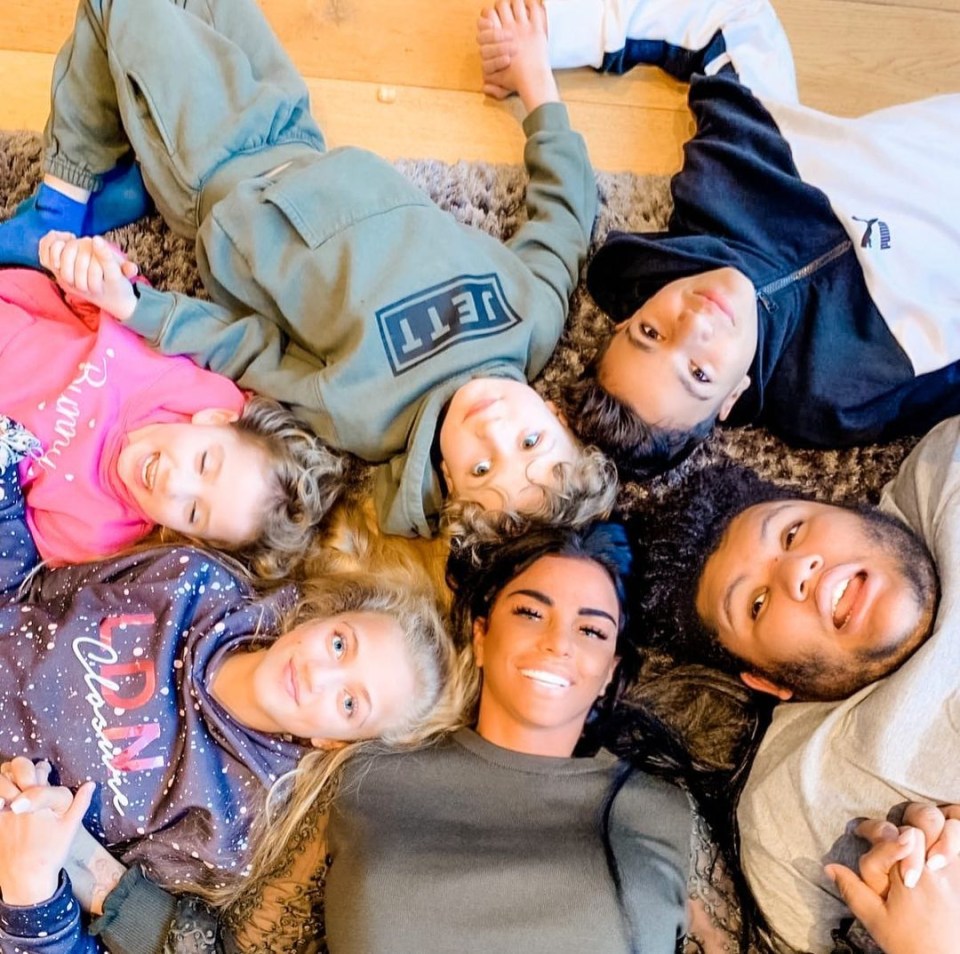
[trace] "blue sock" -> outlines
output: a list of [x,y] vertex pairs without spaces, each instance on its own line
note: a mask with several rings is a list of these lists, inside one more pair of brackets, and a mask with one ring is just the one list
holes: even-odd
[[152,203],[144,185],[138,164],[134,162],[118,166],[103,176],[100,190],[91,194],[80,234],[87,235],[97,235],[133,222],[152,211]]
[[40,185],[34,195],[21,202],[10,219],[0,224],[0,265],[39,267],[38,250],[39,240],[51,229],[69,232],[79,236],[99,235],[137,220],[150,212],[154,206],[144,186],[138,165],[134,162],[118,166],[103,177],[101,189],[91,194],[88,203],[78,202],[44,184]]
[[20,204],[11,218],[0,224],[0,265],[14,265],[39,268],[38,248],[39,241],[49,230],[54,229],[80,234],[86,212],[86,204],[74,200],[42,183],[35,194]]

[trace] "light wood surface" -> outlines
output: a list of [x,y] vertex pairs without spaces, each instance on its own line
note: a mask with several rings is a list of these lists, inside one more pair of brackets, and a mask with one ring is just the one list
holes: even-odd
[[[262,8],[308,82],[316,114],[331,145],[359,144],[388,156],[518,162],[522,145],[518,102],[496,103],[483,98],[473,36],[480,0],[260,0]],[[842,115],[853,115],[938,93],[960,91],[960,0],[773,0],[794,48],[801,98],[808,105]],[[604,77],[587,70],[564,72],[559,79],[575,125],[586,136],[595,166],[605,171],[672,172],[680,165],[681,147],[691,128],[683,87],[650,68],[624,77]],[[42,129],[47,110],[50,73],[55,53],[72,27],[75,0],[2,0],[0,39],[0,128]]]

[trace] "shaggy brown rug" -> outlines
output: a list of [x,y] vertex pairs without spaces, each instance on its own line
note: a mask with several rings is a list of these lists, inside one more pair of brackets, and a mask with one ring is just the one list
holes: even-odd
[[[675,472],[646,486],[627,484],[621,491],[619,508],[625,516],[651,504],[680,484],[690,473],[727,456],[745,462],[768,478],[797,483],[828,501],[876,500],[883,485],[894,473],[913,441],[832,452],[793,450],[760,428],[720,430]],[[461,163],[453,166],[434,161],[406,161],[398,163],[399,169],[460,221],[507,238],[524,214],[525,175],[520,167]],[[658,696],[657,677],[667,664],[663,658],[650,659],[646,679],[636,692],[668,709],[681,730],[694,724],[698,751],[721,764],[738,734],[741,697],[733,686],[726,690],[694,681],[685,696],[672,686],[667,697]],[[191,243],[172,234],[156,215],[116,232],[113,236],[157,287],[203,296]],[[598,243],[610,229],[644,230],[664,227],[671,207],[666,177],[598,174],[601,204],[594,240]],[[575,293],[565,335],[537,384],[546,396],[562,401],[563,388],[578,377],[610,326],[609,320],[594,306],[582,283]],[[0,219],[11,215],[15,204],[32,193],[40,177],[40,139],[32,133],[0,133]]]

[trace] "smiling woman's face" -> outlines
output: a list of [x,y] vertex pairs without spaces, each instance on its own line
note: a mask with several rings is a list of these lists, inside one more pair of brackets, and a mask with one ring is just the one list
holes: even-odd
[[544,556],[515,577],[501,590],[487,618],[474,621],[474,646],[477,663],[484,675],[477,731],[483,738],[505,748],[535,754],[569,757],[581,733],[587,714],[610,682],[617,663],[616,648],[620,609],[613,583],[605,570],[597,562],[560,556]]

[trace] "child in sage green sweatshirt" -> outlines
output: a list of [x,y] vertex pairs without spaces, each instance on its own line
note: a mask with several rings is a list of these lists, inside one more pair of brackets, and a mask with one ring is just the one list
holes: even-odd
[[[201,275],[212,302],[121,282],[103,246],[59,236],[44,242],[41,260],[64,284],[110,310],[163,352],[181,354],[289,405],[329,444],[379,465],[374,493],[382,525],[388,532],[431,536],[444,496],[475,502],[485,509],[534,511],[579,521],[609,507],[615,485],[607,459],[580,446],[560,416],[527,384],[547,362],[561,333],[597,211],[595,180],[582,138],[571,130],[548,63],[543,9],[514,0],[501,11],[520,37],[511,76],[528,113],[525,121],[528,219],[506,243],[457,222],[385,161],[363,149],[327,149],[310,110],[306,87],[253,0],[194,2],[104,0],[81,3],[74,31],[56,62],[44,181],[33,204],[0,228],[0,261],[52,228],[85,233],[89,207],[107,176],[135,157],[153,202],[173,230],[195,238]],[[52,205],[70,210],[65,221],[43,211]]]

